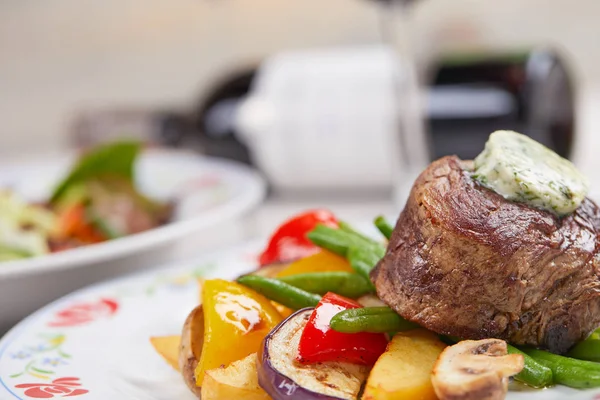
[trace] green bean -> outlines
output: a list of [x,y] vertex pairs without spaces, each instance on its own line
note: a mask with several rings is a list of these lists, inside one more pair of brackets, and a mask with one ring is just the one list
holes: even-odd
[[348,250],[351,245],[355,245],[360,242],[353,238],[352,238],[346,233],[337,229],[318,224],[312,231],[311,231],[306,235],[311,242],[320,247],[326,249],[343,257],[345,257]]
[[374,224],[383,235],[385,237],[389,240],[391,237],[393,231],[393,227],[388,221],[387,222],[383,216],[379,216],[374,220]]
[[532,357],[537,360],[544,360],[555,363],[561,363],[569,366],[586,368],[598,371],[600,371],[600,363],[582,360],[578,360],[574,358],[558,355],[550,352],[537,349],[529,348],[521,348],[521,350],[528,354]]
[[371,251],[382,257],[385,252],[385,247],[381,244],[356,233],[345,230],[328,227],[319,223],[312,231],[307,234],[307,236],[311,242],[320,247],[326,249],[344,257],[346,257],[350,248],[361,248],[367,251]]
[[507,344],[507,349],[509,354],[521,354],[524,358],[524,367],[522,371],[517,374],[514,378],[519,381],[533,387],[540,388],[548,386],[553,383],[553,374],[551,369],[538,362],[526,353],[512,346]]
[[584,360],[599,362],[600,360],[600,339],[594,338],[595,333],[589,338],[584,340],[576,344],[567,354],[567,356],[577,359]]
[[385,247],[381,244],[356,232],[345,223],[340,223],[340,230],[322,225],[317,225],[312,231],[308,233],[308,238],[315,244],[347,258],[351,266],[357,273],[370,282],[369,274],[373,268],[385,254]]
[[373,292],[373,288],[371,282],[366,280],[361,276],[355,273],[339,271],[333,272],[318,272],[297,274],[279,278],[278,279],[293,286],[311,293],[324,294],[328,292],[334,292],[343,296],[354,298]]
[[583,361],[568,357],[561,356],[544,351],[535,349],[523,349],[526,353],[540,363],[551,369],[553,374],[553,382],[575,388],[585,388],[600,387],[600,364],[588,361]]
[[370,249],[366,249],[355,247],[351,247],[347,254],[347,258],[350,263],[351,267],[360,275],[371,282],[370,279],[370,272],[383,256]]
[[361,233],[356,230],[349,224],[343,221],[339,221],[339,230],[340,230],[349,234],[354,237],[363,241],[371,245],[378,245],[379,243],[372,238]]
[[339,332],[346,333],[371,332],[376,333],[381,333],[396,332],[414,329],[419,326],[407,320],[405,320],[388,307],[369,307],[365,308],[361,308],[345,310],[337,314],[331,319],[330,324],[331,328]]
[[237,282],[241,284],[257,291],[269,299],[295,310],[307,307],[315,307],[321,299],[319,295],[302,290],[280,280],[254,275],[246,275],[237,279]]
[[[396,314],[392,308],[385,306],[379,306],[377,307],[366,307],[358,308],[354,309],[344,310],[342,315],[353,316],[379,315],[392,313]],[[335,315],[339,315],[343,312],[341,312]]]

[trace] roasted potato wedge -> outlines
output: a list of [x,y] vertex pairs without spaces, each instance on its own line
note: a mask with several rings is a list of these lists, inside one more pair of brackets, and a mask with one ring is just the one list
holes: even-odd
[[254,353],[241,360],[233,362],[227,368],[219,368],[206,371],[201,390],[201,400],[207,400],[233,399],[254,400],[269,400],[270,398],[258,384],[257,371],[257,355]]
[[379,358],[369,375],[362,400],[437,400],[431,380],[431,374],[437,359],[446,346],[436,335],[423,329],[418,329],[396,334],[388,345],[386,352]]
[[159,355],[176,370],[179,371],[179,349],[181,341],[181,336],[177,335],[171,336],[165,336],[151,337],[150,341],[152,345]]
[[196,385],[195,374],[195,370],[201,355],[204,339],[204,313],[201,305],[190,312],[184,324],[181,337],[181,342],[179,350],[179,369],[187,386],[199,397],[201,388]]

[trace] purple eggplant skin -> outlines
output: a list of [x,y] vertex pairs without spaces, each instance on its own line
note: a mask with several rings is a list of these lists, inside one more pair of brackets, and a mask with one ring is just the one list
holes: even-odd
[[298,342],[303,329],[315,308],[304,308],[294,313],[278,325],[265,337],[258,355],[258,383],[274,400],[351,400],[356,399],[362,385],[366,379],[370,370],[366,367],[353,364],[337,362],[310,364],[306,365],[298,363],[295,359],[297,354]]

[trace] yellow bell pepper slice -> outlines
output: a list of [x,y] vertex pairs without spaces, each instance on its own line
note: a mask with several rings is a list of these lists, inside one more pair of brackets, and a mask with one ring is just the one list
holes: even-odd
[[196,385],[201,386],[205,371],[227,365],[258,351],[265,336],[283,319],[271,302],[259,293],[237,283],[219,279],[213,279],[204,281],[202,293],[202,300],[205,321],[204,342],[200,359],[195,371]]
[[277,274],[277,277],[281,277],[299,274],[317,272],[341,271],[350,272],[354,272],[349,263],[345,258],[325,250],[321,250],[320,252],[293,262],[288,266]]
[[276,302],[272,301],[271,302],[283,319],[287,318],[288,317],[295,312],[291,309]]

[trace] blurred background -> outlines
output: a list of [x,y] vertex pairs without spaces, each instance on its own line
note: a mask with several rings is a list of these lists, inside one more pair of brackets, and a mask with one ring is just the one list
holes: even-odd
[[[236,159],[260,167],[273,184],[291,189],[304,186],[330,186],[325,178],[309,185],[314,165],[306,165],[302,174],[288,170],[280,175],[269,169],[284,168],[272,151],[303,159],[310,156],[293,154],[319,146],[315,135],[339,135],[359,149],[369,140],[384,140],[392,126],[373,126],[370,118],[381,121],[390,114],[386,88],[395,56],[405,57],[404,51],[389,55],[387,45],[408,32],[420,87],[424,94],[423,133],[427,138],[430,157],[453,153],[473,157],[491,130],[502,127],[521,130],[556,148],[560,153],[572,157],[585,170],[594,171],[596,158],[586,150],[595,147],[594,116],[587,113],[594,105],[600,59],[594,50],[596,31],[594,20],[600,5],[592,0],[579,1],[576,7],[566,1],[515,0],[492,3],[474,0],[409,2],[406,12],[375,1],[347,0],[289,2],[236,0],[216,1],[180,0],[169,1],[139,0],[88,2],[53,0],[43,2],[7,0],[0,4],[0,53],[2,57],[0,80],[0,114],[3,118],[0,153],[3,157],[93,143],[127,134],[170,145],[189,147],[203,153]],[[388,185],[389,176],[382,172],[347,180],[340,183]],[[374,154],[360,157],[363,169],[384,168],[386,163]],[[300,144],[300,148],[284,148],[280,136]],[[240,104],[253,97],[255,101],[240,113]],[[405,25],[400,33],[394,31],[399,24]],[[363,120],[364,126],[348,126]],[[385,148],[372,146],[373,153]]]
[[539,0],[490,2],[478,0],[384,2],[361,0],[298,1],[254,0],[203,1],[199,0],[109,0],[90,2],[71,0],[7,0],[0,2],[0,113],[1,117],[0,158],[7,160],[83,147],[125,136],[237,161],[254,167],[266,178],[269,189],[266,201],[255,213],[256,233],[270,232],[273,225],[294,210],[314,205],[334,207],[360,217],[371,217],[374,212],[397,212],[414,175],[430,160],[449,153],[469,158],[479,153],[487,137],[494,129],[513,129],[526,133],[573,160],[593,180],[600,160],[596,155],[600,137],[594,133],[599,123],[600,57],[596,51],[598,1]]
[[[595,0],[507,0],[495,2],[479,0],[378,1],[374,0],[283,1],[275,0],[93,0],[2,0],[0,10],[0,188],[7,182],[38,194],[49,188],[45,173],[68,167],[66,154],[124,138],[140,140],[150,146],[174,149],[170,154],[152,153],[142,160],[137,180],[175,205],[174,217],[162,228],[130,238],[23,261],[0,268],[0,332],[45,303],[89,283],[171,261],[188,259],[212,248],[267,235],[293,213],[315,207],[331,209],[344,220],[369,222],[380,213],[395,219],[417,174],[432,160],[451,153],[470,159],[480,152],[489,134],[498,129],[516,130],[533,137],[574,162],[592,181],[591,197],[597,197],[600,141],[600,55],[597,50],[599,2]],[[9,235],[1,229],[14,210],[9,208],[0,220],[0,239],[29,237],[31,226],[16,223]],[[168,198],[181,182],[184,188],[183,200]],[[31,164],[55,155],[62,165]],[[109,187],[107,201],[114,206],[117,196]],[[81,214],[79,220],[90,226],[89,215]]]

